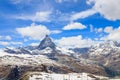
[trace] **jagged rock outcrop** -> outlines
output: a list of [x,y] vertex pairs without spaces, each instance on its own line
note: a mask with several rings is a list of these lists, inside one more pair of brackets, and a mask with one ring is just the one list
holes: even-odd
[[38,47],[38,49],[42,50],[48,47],[52,48],[50,49],[55,49],[56,47],[56,46],[52,41],[51,39],[47,34],[46,37],[43,39]]

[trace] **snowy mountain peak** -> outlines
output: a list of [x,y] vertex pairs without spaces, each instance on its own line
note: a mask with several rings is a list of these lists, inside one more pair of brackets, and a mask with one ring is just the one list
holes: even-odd
[[47,34],[46,37],[43,39],[38,47],[38,49],[40,49],[41,50],[46,48],[49,47],[53,49],[57,48],[56,47],[56,46],[52,41],[51,39]]
[[106,42],[102,42],[98,44],[93,45],[92,47],[103,48],[116,48],[120,47],[120,43],[115,41],[104,41]]

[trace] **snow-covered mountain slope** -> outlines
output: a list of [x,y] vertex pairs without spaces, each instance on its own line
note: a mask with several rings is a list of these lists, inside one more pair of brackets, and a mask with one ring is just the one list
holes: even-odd
[[27,66],[31,65],[35,65],[46,64],[54,64],[59,65],[62,63],[58,63],[54,60],[51,59],[53,59],[55,55],[60,54],[70,55],[69,54],[69,53],[73,53],[71,50],[71,52],[68,50],[61,48],[57,47],[52,41],[49,36],[46,36],[41,42],[39,46],[33,46],[35,47],[30,46],[26,47],[19,47],[17,48],[9,47],[2,49],[0,49],[0,65],[29,65]]
[[[106,67],[108,71],[108,69],[119,73],[120,65],[120,44],[117,42],[110,41],[94,45],[90,47],[84,48],[66,49],[62,47],[62,48],[55,45],[54,42],[52,42],[51,38],[47,35],[41,42],[39,45],[40,46],[33,46],[23,47],[13,48],[9,47],[2,49],[0,49],[0,65],[11,65],[28,66],[36,66],[43,64],[54,65],[58,65],[61,67],[62,67],[64,73],[64,66],[68,73],[69,72],[84,72],[101,75],[107,75],[106,69]],[[58,69],[54,69],[59,73],[60,72],[63,72]]]
[[[77,50],[75,49],[71,49],[77,53],[74,53],[74,56],[78,59],[76,60],[80,62],[79,63],[86,65],[90,65],[94,64],[93,65],[95,64],[99,66],[102,66],[108,74],[112,76],[115,75],[120,75],[120,43],[112,41],[108,41],[104,42],[101,43],[97,44],[96,44],[88,48],[77,48]],[[85,53],[82,53],[83,52]]]
[[119,44],[117,42],[109,41],[107,42],[106,42],[93,46],[90,48],[88,53],[89,59],[91,59],[95,61],[97,61],[103,65],[107,65],[113,63],[113,65],[115,61],[116,63],[116,59],[118,61],[120,61],[119,57],[120,59],[120,46],[118,46]]
[[73,50],[69,50],[67,49],[61,48],[55,45],[54,42],[53,43],[51,39],[47,34],[46,36],[41,42],[38,46],[34,46],[22,47],[14,48],[8,47],[4,49],[3,48],[4,52],[6,52],[10,54],[23,54],[38,55],[45,55],[50,54],[48,55],[52,54],[50,55],[55,54],[64,54],[69,55],[75,52],[71,51]]
[[39,46],[32,46],[34,47],[30,46],[26,47],[12,48],[9,47],[2,50],[5,50],[3,51],[9,54],[27,54],[34,55],[53,54],[51,53],[56,54],[63,54],[67,55],[80,56],[82,53],[83,55],[86,54],[90,57],[100,56],[103,55],[101,56],[106,56],[110,54],[114,54],[119,52],[120,50],[120,43],[112,41],[105,42],[97,44],[87,48],[81,48],[67,49],[59,47],[54,44],[54,41],[53,43],[51,39],[47,34],[46,36],[41,42]]
[[35,65],[46,64],[54,64],[59,65],[56,63],[57,62],[50,59],[46,56],[42,55],[37,55],[23,54],[10,54],[6,52],[5,52],[2,50],[0,50],[0,55],[1,53],[0,58],[0,65],[29,65],[27,66],[31,65]]
[[110,41],[102,43],[92,46],[89,51],[89,52],[91,56],[98,55],[104,55],[113,54],[119,51],[120,49],[120,47],[116,45],[116,42]]

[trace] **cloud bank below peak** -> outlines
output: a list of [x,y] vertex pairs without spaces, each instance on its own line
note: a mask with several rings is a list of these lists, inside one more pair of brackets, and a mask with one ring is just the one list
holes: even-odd
[[95,44],[95,41],[91,40],[90,38],[86,39],[84,39],[83,40],[82,35],[78,35],[78,36],[64,37],[63,37],[60,39],[54,41],[61,47],[70,48],[75,48],[88,47],[92,45],[93,44]]

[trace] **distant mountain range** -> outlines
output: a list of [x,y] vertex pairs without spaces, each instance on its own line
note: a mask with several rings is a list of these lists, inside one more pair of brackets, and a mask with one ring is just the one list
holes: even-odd
[[[82,48],[73,48],[69,49],[61,48],[55,45],[55,44],[47,34],[46,36],[41,42],[39,45],[40,46],[33,46],[14,48],[8,48],[0,49],[0,68],[1,70],[0,74],[0,78],[7,77],[8,73],[7,75],[5,71],[1,71],[8,67],[9,65],[11,70],[15,65],[19,66],[21,69],[21,76],[24,71],[38,71],[41,69],[41,65],[44,65],[48,67],[50,71],[57,73],[64,73],[77,72],[75,73],[84,72],[98,75],[109,76],[115,76],[120,75],[120,43],[112,41],[107,41],[103,43],[97,44],[90,47]],[[51,68],[52,66],[52,70]],[[11,67],[12,65],[12,68]],[[25,70],[22,70],[23,69]]]

